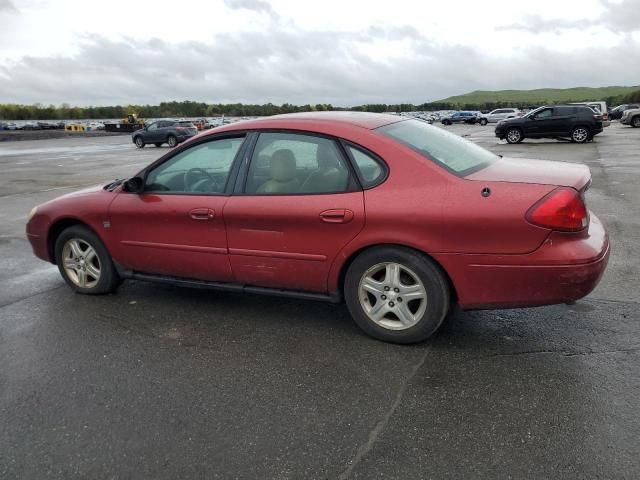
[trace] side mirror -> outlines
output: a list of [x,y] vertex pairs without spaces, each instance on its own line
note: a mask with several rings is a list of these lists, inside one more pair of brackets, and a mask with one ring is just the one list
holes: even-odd
[[123,187],[123,191],[131,193],[136,193],[138,194],[143,192],[144,182],[143,178],[137,176],[128,179],[124,182]]

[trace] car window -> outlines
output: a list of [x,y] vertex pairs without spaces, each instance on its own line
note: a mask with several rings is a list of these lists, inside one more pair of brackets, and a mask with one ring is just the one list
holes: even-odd
[[557,116],[564,116],[571,115],[576,112],[576,107],[562,106],[558,106],[560,107],[555,107],[554,111],[554,115]]
[[195,128],[195,127],[191,121],[179,121],[181,122],[177,122],[177,125],[188,128]]
[[151,131],[156,129],[159,128],[159,123],[161,122],[155,122],[148,126],[147,130]]
[[381,180],[383,180],[386,174],[386,168],[376,159],[369,154],[351,145],[347,145],[347,149],[352,157],[364,188],[369,188],[379,184]]
[[253,153],[245,187],[245,193],[261,195],[286,195],[332,193],[348,191],[350,182],[350,171],[335,141],[322,137],[301,134],[285,133],[262,133],[259,137]]
[[543,119],[552,117],[553,113],[553,109],[551,108],[546,108],[548,109],[543,109],[535,113],[535,118],[539,119]]
[[427,159],[435,162],[458,176],[464,176],[481,169],[494,162],[498,157],[489,151],[459,136],[425,123],[412,120],[407,120],[380,127],[378,131],[417,152]]
[[145,192],[170,193],[194,193],[207,194],[224,192],[233,161],[243,142],[244,137],[235,137],[215,140],[193,146],[179,153],[167,161],[156,167],[148,173],[145,183]]

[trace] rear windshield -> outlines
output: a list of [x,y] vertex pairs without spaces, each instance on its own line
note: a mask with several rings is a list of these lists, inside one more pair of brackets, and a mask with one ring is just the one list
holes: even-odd
[[381,127],[377,130],[422,155],[426,158],[435,162],[456,175],[463,176],[470,174],[483,168],[494,162],[498,157],[489,151],[457,135],[448,132],[440,128],[415,120],[406,120]]
[[177,123],[179,124],[177,125],[184,127],[191,128],[195,128],[195,127],[192,122],[188,121],[181,121]]

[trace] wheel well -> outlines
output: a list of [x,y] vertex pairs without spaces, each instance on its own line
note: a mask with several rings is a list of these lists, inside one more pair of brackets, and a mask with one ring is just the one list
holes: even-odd
[[447,282],[451,296],[451,305],[457,303],[458,296],[454,285],[449,275],[439,262],[435,260],[432,256],[420,250],[400,244],[378,244],[364,247],[352,253],[343,264],[340,271],[338,279],[338,285],[339,291],[344,297],[344,285],[346,274],[350,266],[357,257],[362,253],[368,250],[383,247],[397,247],[414,251],[429,258],[440,271]]
[[58,237],[65,229],[75,225],[80,225],[85,227],[96,233],[89,225],[77,219],[67,218],[55,222],[49,229],[47,237],[47,251],[52,264],[56,264],[55,253],[55,244]]

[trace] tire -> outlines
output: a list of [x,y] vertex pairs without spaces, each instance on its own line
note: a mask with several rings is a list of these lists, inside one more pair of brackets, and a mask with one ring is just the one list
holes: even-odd
[[484,118],[482,118],[481,120],[480,118],[479,124],[483,126],[486,126],[488,124],[488,120]]
[[178,144],[177,139],[174,135],[169,135],[167,138],[167,142],[170,148],[173,148]]
[[[108,251],[98,236],[87,227],[79,225],[74,225],[64,230],[56,239],[54,251],[56,263],[63,278],[74,291],[84,294],[104,294],[114,291],[121,282]],[[86,255],[90,248],[94,252]]]
[[633,128],[640,128],[640,115],[636,115],[638,116],[633,117],[630,123]]
[[445,120],[443,122],[442,120],[442,124],[446,126],[447,126],[451,125],[451,121]]
[[154,143],[155,147],[161,147],[162,145],[162,143],[155,143],[155,145]]
[[588,127],[581,126],[577,126],[572,130],[571,135],[571,141],[575,143],[584,143],[588,141],[590,134]]
[[[389,342],[403,344],[415,343],[427,340],[440,326],[448,313],[450,294],[447,281],[440,269],[428,257],[411,249],[400,247],[377,247],[363,252],[351,264],[345,277],[344,292],[345,301],[353,319],[362,330],[372,337]],[[403,295],[416,297],[412,300],[402,299]]]
[[524,137],[521,130],[520,129],[515,127],[510,127],[506,132],[506,139],[508,143],[513,144],[520,143],[523,139]]
[[137,136],[136,138],[135,136],[134,142],[137,148],[143,148],[145,147],[145,143],[143,140],[141,136]]

